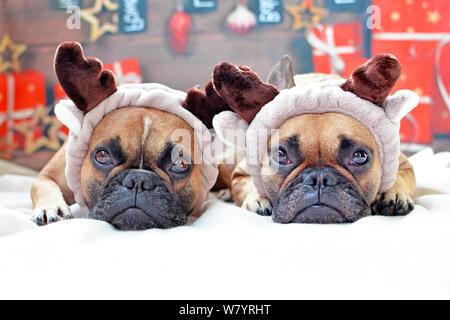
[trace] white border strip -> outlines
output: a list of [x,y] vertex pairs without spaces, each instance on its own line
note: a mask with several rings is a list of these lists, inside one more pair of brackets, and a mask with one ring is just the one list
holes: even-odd
[[450,36],[450,33],[396,33],[383,32],[379,33],[373,33],[373,39],[380,40],[409,40],[430,41],[439,41],[444,39],[445,38]]

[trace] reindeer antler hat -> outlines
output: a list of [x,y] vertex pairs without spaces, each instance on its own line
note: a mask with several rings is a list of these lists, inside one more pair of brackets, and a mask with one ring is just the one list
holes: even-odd
[[55,112],[59,120],[70,129],[66,158],[66,176],[69,188],[74,192],[75,200],[81,207],[86,208],[86,206],[81,187],[81,170],[82,164],[88,150],[90,139],[95,128],[107,114],[119,108],[131,106],[154,108],[177,115],[185,121],[194,129],[195,137],[202,154],[200,165],[202,177],[202,191],[194,212],[198,211],[218,177],[218,170],[211,151],[212,138],[207,126],[212,118],[201,119],[206,116],[202,112],[206,97],[202,92],[191,89],[190,94],[175,90],[160,84],[153,83],[121,85],[117,87],[114,76],[109,70],[103,70],[102,62],[95,58],[85,58],[80,44],[76,42],[65,42],[58,47],[55,58],[55,72],[63,88],[71,100],[62,100],[55,106]]
[[[399,128],[401,119],[418,104],[420,98],[411,90],[400,90],[390,97],[389,95],[401,73],[401,67],[396,57],[390,54],[378,54],[354,71],[349,79],[341,79],[321,81],[312,77],[301,83],[294,85],[289,57],[283,57],[277,68],[287,68],[284,73],[291,76],[276,81],[288,89],[280,90],[272,84],[263,83],[259,77],[247,67],[238,67],[225,62],[217,65],[213,72],[213,85],[218,95],[234,112],[228,111],[222,112],[213,119],[213,124],[217,134],[226,144],[234,144],[230,140],[236,137],[225,133],[238,129],[245,130],[246,157],[248,168],[260,196],[266,196],[261,175],[261,165],[268,137],[272,129],[277,129],[288,119],[303,114],[334,112],[350,116],[362,123],[369,130],[377,144],[382,170],[381,182],[378,192],[383,193],[392,186],[396,178],[400,148]],[[270,74],[269,79],[275,76]]]

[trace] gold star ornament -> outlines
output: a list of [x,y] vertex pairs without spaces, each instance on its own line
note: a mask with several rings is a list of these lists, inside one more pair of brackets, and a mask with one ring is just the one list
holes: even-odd
[[[56,151],[60,146],[60,142],[58,136],[59,129],[62,125],[56,117],[48,115],[47,110],[43,107],[38,107],[35,112],[31,120],[26,121],[22,121],[14,126],[14,130],[21,134],[25,139],[25,149],[24,147],[25,154],[30,155],[38,150],[43,147]],[[33,130],[40,125],[44,127],[49,126],[48,133],[48,137],[42,136],[35,140]]]
[[[118,4],[113,2],[110,0],[95,0],[93,7],[87,8],[80,10],[80,17],[84,20],[90,24],[90,40],[94,42],[99,38],[106,33],[118,33],[118,13],[116,12],[118,9]],[[113,12],[112,20],[112,23],[108,22],[102,24],[99,19],[97,15],[105,10],[108,11]]]
[[294,20],[292,26],[292,30],[296,31],[305,28],[309,28],[313,27],[323,19],[327,15],[328,11],[322,8],[315,7],[311,0],[304,0],[301,4],[295,5],[286,6],[286,10],[291,14]]
[[0,42],[0,73],[8,70],[15,71],[20,71],[19,57],[26,49],[26,45],[22,44],[17,44],[13,43],[9,35],[4,35]]

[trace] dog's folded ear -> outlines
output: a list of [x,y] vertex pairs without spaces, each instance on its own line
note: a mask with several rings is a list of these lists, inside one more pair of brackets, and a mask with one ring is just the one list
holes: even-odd
[[256,73],[246,66],[242,66],[238,67],[227,62],[223,62],[215,66],[213,73],[213,84],[214,88],[223,101],[244,120],[248,123],[252,121],[261,108],[266,104],[271,101],[279,94],[279,90],[272,84],[266,84],[260,79]]
[[116,81],[114,76],[110,70],[103,70],[103,65],[101,61],[95,58],[85,58],[80,44],[76,42],[65,42],[60,44],[56,52],[55,59],[55,71],[58,79],[62,87],[68,96],[81,111],[86,112],[91,110],[117,90]]
[[281,57],[281,58],[275,66],[271,71],[265,83],[271,84],[275,86],[280,90],[291,88],[295,86],[294,78],[294,74],[292,64],[292,60],[289,55],[285,55]]
[[386,99],[396,83],[401,74],[401,67],[399,62],[395,56],[391,54],[382,53],[374,56],[364,64],[353,71],[350,77],[341,87],[344,91],[348,91],[353,93],[361,98],[368,100],[379,105]]
[[215,115],[223,111],[231,110],[229,106],[222,100],[214,89],[212,83],[211,79],[205,86],[205,92],[197,88],[192,88],[187,91],[187,95],[185,100],[182,106],[188,110],[204,123],[207,128],[212,128],[213,126],[212,122]]
[[382,105],[385,111],[387,117],[393,122],[399,122],[408,113],[416,107],[419,103],[420,98],[414,91],[403,89],[405,90],[399,90],[385,100]]

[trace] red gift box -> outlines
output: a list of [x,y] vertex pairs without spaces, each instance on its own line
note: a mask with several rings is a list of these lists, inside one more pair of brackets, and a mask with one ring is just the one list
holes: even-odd
[[320,25],[306,32],[306,39],[313,49],[313,56],[314,72],[338,74],[344,77],[348,77],[352,71],[366,61],[363,55],[363,44],[362,25],[358,22],[346,23],[331,25]]
[[446,41],[441,41],[436,49],[434,76],[432,96],[433,102],[433,110],[431,118],[432,128],[432,132],[435,134],[439,134],[450,135],[450,56],[450,35],[446,39]]
[[142,77],[138,59],[132,58],[131,59],[123,60],[116,62],[105,64],[103,68],[110,70],[114,73],[116,80],[117,84],[120,85],[130,83],[142,83]]
[[397,83],[392,92],[402,89],[407,89],[415,91],[420,96],[420,104],[406,116],[401,122],[400,137],[403,142],[426,143],[430,143],[432,139],[431,124],[431,119],[432,87],[434,56],[426,53],[436,45],[432,42],[402,41],[379,40],[375,39],[372,44],[373,54],[388,52],[393,54],[398,58],[402,68],[402,73]]
[[[408,118],[402,122],[402,132],[408,141],[430,142],[432,134],[450,134],[450,23],[450,12],[447,1],[435,0],[416,0],[394,1],[387,2],[379,0],[374,0],[372,4],[381,6],[381,16],[379,20],[381,25],[373,30],[373,54],[384,52],[391,52],[399,58],[408,81],[402,87],[417,91],[421,97],[422,104],[410,113],[411,122],[407,124]],[[429,127],[431,131],[429,135],[424,134]],[[431,110],[426,115],[425,108]]]
[[426,33],[435,33],[444,32],[449,30],[449,18],[448,1],[438,0],[398,0],[394,1],[378,0],[373,0],[373,5],[378,6],[381,10],[379,19],[381,26],[373,30],[373,32]]
[[[37,107],[44,107],[46,102],[45,83],[44,74],[30,70],[26,70],[18,73],[8,73],[0,75],[0,137],[3,144],[0,148],[9,148],[13,145],[17,148],[24,148],[24,137],[16,132],[15,127],[21,121],[31,119]],[[33,134],[37,137],[43,134],[38,130]]]
[[[104,68],[113,72],[115,76],[117,84],[120,85],[130,83],[142,83],[142,77],[139,62],[135,57],[130,59],[122,60],[117,62],[109,63],[104,65]],[[55,101],[68,98],[67,96],[59,83],[54,84],[54,97]]]

